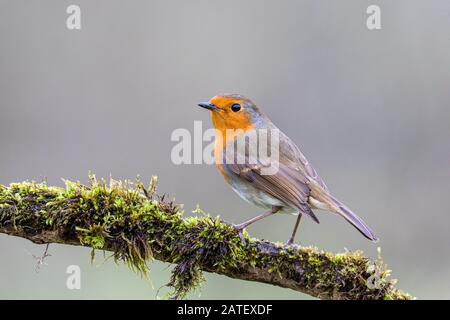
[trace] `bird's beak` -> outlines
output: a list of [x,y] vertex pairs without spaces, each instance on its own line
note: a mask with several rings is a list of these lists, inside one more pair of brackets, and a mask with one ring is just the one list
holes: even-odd
[[218,110],[218,109],[214,104],[207,102],[203,103],[198,103],[198,107],[199,106],[206,109],[213,111]]

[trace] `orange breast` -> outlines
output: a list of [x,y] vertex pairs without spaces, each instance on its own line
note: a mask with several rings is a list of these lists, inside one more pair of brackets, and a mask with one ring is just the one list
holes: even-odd
[[223,177],[227,180],[228,180],[228,176],[226,176],[222,162],[223,162],[223,155],[225,144],[223,137],[220,131],[221,130],[216,130],[215,144],[214,147],[214,155],[216,166]]
[[[233,131],[232,129],[230,133],[229,129],[226,134],[221,130],[216,129],[216,132],[214,148],[214,156],[216,165],[219,171],[226,180],[230,179],[229,178],[224,169],[223,163],[226,150],[228,144],[228,148],[233,148],[229,150],[234,150],[234,144],[233,142],[240,138],[244,134],[253,129],[253,127],[251,127],[246,130],[239,130]],[[234,154],[230,154],[231,156]]]

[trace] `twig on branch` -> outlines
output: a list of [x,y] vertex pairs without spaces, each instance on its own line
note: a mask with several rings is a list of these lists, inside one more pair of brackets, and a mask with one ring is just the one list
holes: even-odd
[[7,187],[0,185],[0,232],[28,239],[35,243],[55,243],[86,246],[91,248],[112,251],[116,261],[124,261],[134,270],[146,275],[148,270],[146,262],[154,259],[175,264],[169,284],[174,289],[172,298],[183,298],[192,289],[198,286],[203,280],[202,271],[215,273],[238,279],[261,282],[295,290],[323,299],[411,299],[411,296],[395,288],[395,280],[389,279],[389,271],[380,259],[373,261],[363,256],[360,251],[333,254],[310,247],[290,246],[248,238],[243,242],[233,228],[219,219],[206,215],[195,217],[184,217],[178,206],[157,196],[154,182],[146,189],[140,181],[136,183],[111,180],[108,186],[105,181],[98,182],[92,174],[90,186],[65,180],[66,188],[51,187],[44,183],[28,182],[14,183]]

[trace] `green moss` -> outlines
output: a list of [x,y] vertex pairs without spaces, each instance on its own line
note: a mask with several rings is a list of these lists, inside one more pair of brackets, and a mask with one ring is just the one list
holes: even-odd
[[[50,187],[43,183],[30,182],[14,183],[8,187],[0,186],[0,228],[12,228],[23,236],[32,236],[51,231],[58,231],[58,241],[66,243],[76,243],[93,248],[92,258],[97,250],[109,250],[113,252],[115,261],[122,261],[133,270],[146,277],[149,269],[147,263],[155,257],[175,264],[169,284],[173,289],[171,298],[184,298],[191,291],[198,288],[204,280],[203,271],[212,271],[238,277],[240,273],[255,269],[255,280],[266,272],[270,275],[270,282],[282,284],[284,279],[291,279],[305,292],[317,296],[344,298],[348,297],[380,299],[399,299],[403,294],[394,290],[394,282],[388,279],[389,271],[379,258],[374,265],[360,252],[348,252],[336,255],[310,247],[294,247],[251,239],[244,231],[245,242],[241,241],[234,228],[217,217],[212,217],[198,208],[194,211],[195,217],[186,217],[176,204],[156,194],[156,177],[146,188],[138,178],[135,182],[113,180],[108,184],[103,180],[99,181],[91,173],[89,185],[85,186],[78,182],[65,181],[65,188]],[[369,291],[364,282],[375,273],[379,278],[377,290]]]

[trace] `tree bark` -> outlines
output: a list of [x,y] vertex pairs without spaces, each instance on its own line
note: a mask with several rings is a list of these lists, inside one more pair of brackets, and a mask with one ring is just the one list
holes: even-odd
[[334,254],[311,247],[291,246],[248,238],[247,233],[243,242],[233,227],[217,218],[203,214],[198,208],[196,217],[184,217],[178,206],[155,193],[156,186],[154,179],[147,189],[139,180],[120,182],[112,180],[108,186],[104,181],[99,182],[91,175],[91,183],[87,186],[65,180],[66,188],[51,187],[44,183],[29,182],[15,183],[7,187],[0,185],[0,233],[26,238],[35,243],[55,243],[85,246],[112,252],[116,261],[124,261],[135,271],[146,274],[148,261],[154,259],[175,264],[169,284],[173,289],[172,298],[184,298],[189,291],[202,283],[202,271],[215,273],[242,280],[255,281],[292,289],[322,299],[413,299],[410,295],[402,292],[395,287],[396,281],[389,278],[389,271],[380,258],[371,260],[358,251]]

